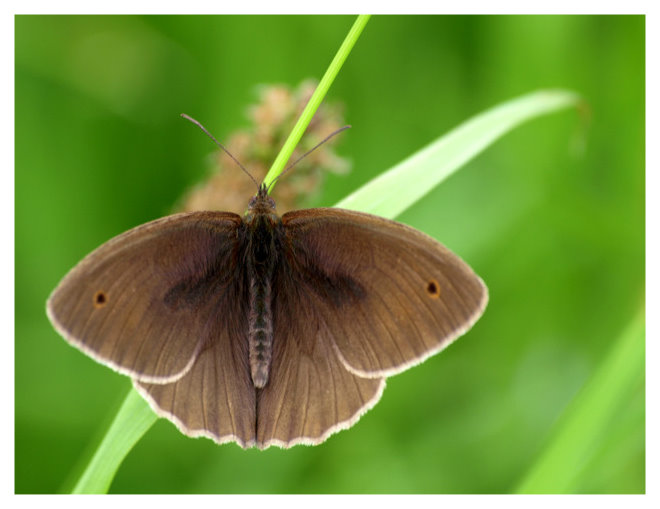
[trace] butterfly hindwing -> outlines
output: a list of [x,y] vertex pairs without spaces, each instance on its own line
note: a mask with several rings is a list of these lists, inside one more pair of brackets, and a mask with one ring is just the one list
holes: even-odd
[[202,350],[189,372],[175,382],[167,384],[151,384],[134,381],[135,387],[150,403],[158,415],[168,418],[185,434],[191,436],[205,436],[219,443],[234,441],[243,447],[250,447],[256,444],[256,390],[252,383],[248,361],[247,336],[236,317],[229,314],[230,310],[220,310],[211,342]]
[[297,444],[316,444],[325,440],[330,434],[350,426],[380,399],[385,383],[383,379],[367,379],[348,372],[342,365],[334,348],[330,331],[323,315],[317,312],[318,297],[303,274],[292,271],[285,256],[280,255],[281,259],[274,283],[277,289],[273,304],[275,330],[274,337],[274,351],[268,384],[257,393],[257,445],[262,448],[272,445],[287,447]]

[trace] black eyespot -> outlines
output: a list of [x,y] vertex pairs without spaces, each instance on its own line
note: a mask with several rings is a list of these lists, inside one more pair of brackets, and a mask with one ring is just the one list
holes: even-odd
[[93,302],[95,307],[99,309],[103,307],[107,304],[107,297],[104,291],[99,291],[97,292],[96,292],[93,298]]
[[440,286],[438,282],[433,279],[429,281],[429,282],[426,289],[427,291],[428,296],[435,299],[439,298],[440,294]]

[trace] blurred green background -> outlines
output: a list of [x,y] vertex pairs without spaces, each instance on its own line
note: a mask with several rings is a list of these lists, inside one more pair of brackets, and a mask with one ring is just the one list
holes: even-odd
[[[354,163],[350,175],[328,177],[315,205],[329,205],[466,119],[498,103],[540,88],[569,88],[583,95],[592,110],[587,130],[573,110],[534,120],[504,137],[398,219],[428,232],[466,260],[490,287],[490,305],[473,330],[441,354],[390,380],[381,402],[349,430],[337,434],[320,446],[260,452],[183,436],[168,422],[160,419],[126,458],[111,488],[111,492],[310,493],[507,493],[516,488],[552,438],[554,425],[644,303],[645,151],[645,19],[639,16],[373,16],[327,97],[344,103],[346,120],[355,127],[343,136],[338,151]],[[183,111],[199,119],[221,140],[246,123],[245,108],[256,101],[256,85],[282,83],[294,86],[309,77],[320,78],[355,17],[150,16],[146,17],[18,16],[15,23],[16,228],[15,405],[15,491],[22,493],[47,493],[67,489],[128,392],[129,380],[94,362],[61,339],[45,318],[45,300],[64,274],[89,251],[124,230],[168,213],[181,194],[204,175],[207,155],[214,149],[207,138],[178,117]],[[644,372],[640,371],[634,386],[606,426],[607,434],[583,461],[573,491],[588,493],[637,493],[645,491]]]

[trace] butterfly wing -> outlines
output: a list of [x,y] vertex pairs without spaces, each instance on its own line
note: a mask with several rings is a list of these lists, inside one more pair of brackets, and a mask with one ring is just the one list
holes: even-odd
[[218,320],[211,344],[202,350],[189,372],[174,383],[164,384],[151,384],[134,381],[134,386],[147,400],[157,414],[170,420],[187,436],[204,436],[220,443],[234,441],[245,448],[255,444],[256,392],[250,377],[248,340],[244,323],[228,315]]
[[329,434],[349,426],[377,402],[384,388],[384,377],[395,374],[439,351],[467,330],[483,312],[487,299],[487,288],[469,266],[435,240],[405,225],[367,214],[337,209],[310,209],[287,213],[282,218],[285,234],[280,265],[276,278],[274,354],[269,384],[257,396],[257,444],[262,447],[274,444],[282,446],[323,441]]
[[162,383],[172,382],[182,377],[191,367],[206,344],[217,331],[216,314],[220,308],[226,313],[238,313],[231,277],[236,273],[240,246],[236,236],[242,220],[236,214],[206,212],[173,215],[135,228],[110,240],[90,254],[69,272],[50,296],[47,305],[48,316],[55,327],[68,341],[101,362],[124,374],[145,382]]
[[133,378],[136,389],[146,398],[157,413],[170,419],[187,435],[206,435],[219,442],[233,440],[247,446],[254,441],[255,392],[250,380],[245,323],[247,313],[242,269],[241,218],[235,214],[215,212],[196,212],[170,216],[135,228],[107,242],[79,263],[63,280],[50,297],[47,307],[49,317],[59,332],[70,342],[101,362]]
[[284,214],[283,219],[291,252],[296,253],[290,262],[299,264],[297,272],[304,275],[310,289],[315,288],[322,301],[315,311],[324,317],[332,336],[333,343],[345,367],[355,374],[371,378],[379,378],[395,374],[439,351],[470,328],[483,312],[487,302],[487,287],[465,262],[432,238],[408,226],[372,215],[340,209],[310,209]]

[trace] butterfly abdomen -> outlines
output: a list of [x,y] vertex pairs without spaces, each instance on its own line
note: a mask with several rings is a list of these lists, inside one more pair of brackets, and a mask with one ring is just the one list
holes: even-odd
[[272,222],[273,218],[267,215],[255,217],[251,225],[251,236],[247,256],[247,273],[249,284],[249,302],[248,327],[249,357],[252,381],[255,387],[259,389],[265,387],[268,381],[272,359],[273,343],[272,284],[277,258],[275,246],[275,240],[278,230]]
[[248,337],[249,341],[249,356],[252,381],[256,388],[262,388],[267,384],[272,356],[273,330],[271,306],[271,282],[267,279],[263,280],[255,275],[251,275],[250,284],[250,304]]

